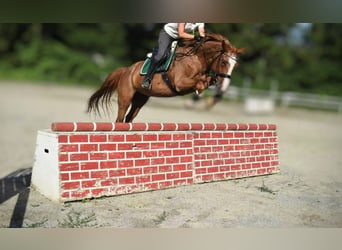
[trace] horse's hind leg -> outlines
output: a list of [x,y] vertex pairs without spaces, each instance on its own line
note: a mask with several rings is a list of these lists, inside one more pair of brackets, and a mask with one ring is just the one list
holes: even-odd
[[138,92],[136,92],[133,97],[132,101],[132,105],[130,110],[125,119],[125,122],[132,122],[135,117],[136,117],[140,110],[146,103],[148,100],[150,96],[147,96],[142,94]]
[[118,112],[116,122],[124,122],[125,115],[130,105],[132,100],[133,95],[134,94],[130,95],[131,94],[123,96],[118,95]]

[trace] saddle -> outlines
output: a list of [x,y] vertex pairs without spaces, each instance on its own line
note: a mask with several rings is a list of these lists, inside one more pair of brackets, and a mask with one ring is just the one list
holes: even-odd
[[[163,63],[157,69],[155,73],[158,73],[167,72],[171,63],[173,60],[175,53],[175,52],[177,45],[177,41],[173,41],[171,45],[170,51],[167,54],[167,56]],[[148,53],[144,63],[140,71],[141,76],[142,75],[146,75],[147,73],[151,63],[152,53]]]

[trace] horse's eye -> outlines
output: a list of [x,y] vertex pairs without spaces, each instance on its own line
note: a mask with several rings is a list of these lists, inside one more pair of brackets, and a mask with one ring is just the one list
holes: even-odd
[[222,61],[221,64],[222,67],[226,66],[228,63],[227,61]]

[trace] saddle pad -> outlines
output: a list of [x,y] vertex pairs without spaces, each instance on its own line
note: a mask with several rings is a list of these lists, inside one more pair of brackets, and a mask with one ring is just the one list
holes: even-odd
[[[171,48],[170,52],[167,58],[160,67],[158,67],[155,73],[166,72],[168,69],[174,57],[175,51],[176,46],[177,42],[173,42]],[[151,63],[151,56],[148,55],[140,71],[141,76],[142,75],[146,75]]]

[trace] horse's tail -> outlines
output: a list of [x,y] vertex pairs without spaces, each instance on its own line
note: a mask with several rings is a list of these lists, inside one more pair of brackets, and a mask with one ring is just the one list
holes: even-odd
[[126,68],[124,67],[116,70],[111,73],[105,80],[101,87],[89,98],[87,112],[89,113],[93,111],[97,114],[101,114],[99,109],[101,105],[102,109],[108,111],[110,108],[110,101],[113,94],[117,88],[117,86],[122,75],[125,72]]

